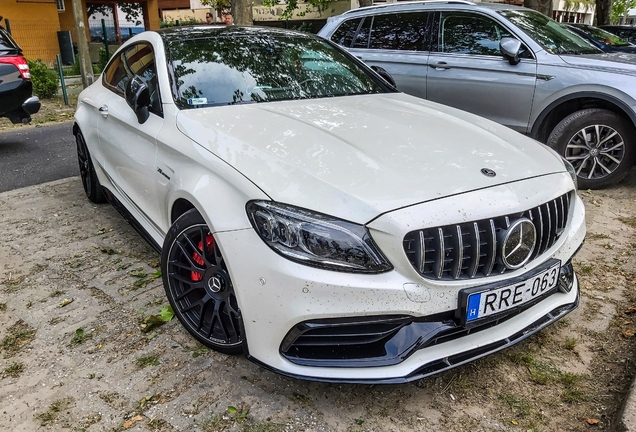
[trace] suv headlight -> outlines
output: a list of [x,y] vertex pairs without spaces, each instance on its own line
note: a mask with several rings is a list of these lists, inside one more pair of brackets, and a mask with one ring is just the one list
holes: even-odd
[[276,252],[293,261],[303,264],[330,270],[361,273],[378,273],[387,271],[393,268],[375,244],[366,227],[323,214],[284,204],[266,201],[250,201],[245,208],[253,227],[264,242]]
[[570,174],[575,187],[575,190],[578,190],[577,174],[575,169],[571,163],[564,158],[562,157],[563,162],[569,174]]

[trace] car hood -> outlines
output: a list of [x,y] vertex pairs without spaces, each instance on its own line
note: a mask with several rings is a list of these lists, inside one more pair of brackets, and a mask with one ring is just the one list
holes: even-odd
[[[560,158],[546,147],[505,127],[468,113],[399,93],[392,94],[351,96],[299,101],[288,101],[184,110],[177,115],[177,126],[181,132],[228,163],[252,181],[274,200],[318,211],[359,223],[365,223],[385,212],[438,198],[565,170]],[[490,177],[480,172],[485,168],[493,170],[497,175]]]
[[577,55],[562,55],[560,56],[568,65],[597,70],[627,74],[636,76],[636,54],[616,52],[612,53]]

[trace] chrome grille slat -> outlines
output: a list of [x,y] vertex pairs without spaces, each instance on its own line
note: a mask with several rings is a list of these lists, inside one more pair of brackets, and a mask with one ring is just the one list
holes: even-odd
[[537,242],[530,262],[547,251],[557,242],[567,225],[572,191],[538,206],[525,211],[494,218],[458,224],[412,231],[405,236],[403,246],[407,257],[417,272],[424,278],[450,280],[479,278],[510,271],[502,264],[498,242],[497,232],[505,229],[521,217],[529,218],[534,224],[537,232]]

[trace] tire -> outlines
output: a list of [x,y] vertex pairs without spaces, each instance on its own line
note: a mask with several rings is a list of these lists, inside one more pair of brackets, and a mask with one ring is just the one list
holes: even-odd
[[636,132],[631,124],[626,120],[611,111],[595,108],[578,111],[569,115],[560,122],[551,133],[547,141],[547,145],[554,149],[572,164],[577,173],[579,189],[599,189],[616,183],[623,179],[633,164],[636,147]]
[[195,209],[191,209],[178,218],[167,233],[162,250],[161,264],[163,281],[166,294],[176,316],[192,336],[209,348],[227,354],[237,354],[243,351],[243,334],[242,319],[229,273],[217,243],[202,217]]
[[75,136],[76,141],[80,174],[84,190],[89,200],[94,203],[104,203],[106,200],[94,169],[93,163],[84,138],[82,133],[79,130]]

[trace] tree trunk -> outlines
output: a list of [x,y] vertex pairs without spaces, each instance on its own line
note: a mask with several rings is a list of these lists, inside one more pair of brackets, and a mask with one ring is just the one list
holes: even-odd
[[73,12],[76,30],[80,70],[82,78],[83,87],[86,88],[94,82],[94,76],[91,63],[87,38],[87,33],[83,6],[81,0],[73,0],[72,2]]
[[372,6],[373,4],[373,0],[359,0],[359,6],[361,7]]
[[611,17],[610,19],[611,11],[611,0],[596,0],[596,26],[605,25],[610,25]]
[[231,9],[235,25],[246,25],[250,26],[253,25],[252,0],[233,0],[231,5]]
[[552,18],[553,11],[552,0],[524,0],[524,6],[542,13],[548,17]]

